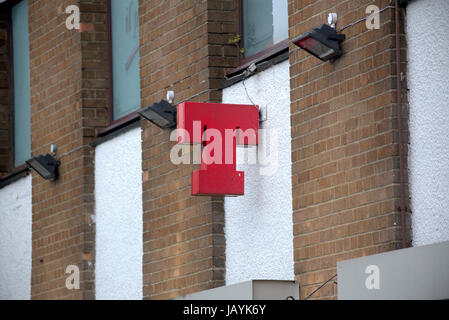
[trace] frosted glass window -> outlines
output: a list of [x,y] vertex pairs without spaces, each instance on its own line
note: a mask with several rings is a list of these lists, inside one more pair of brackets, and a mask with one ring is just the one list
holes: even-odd
[[13,55],[12,60],[13,65],[14,115],[14,166],[16,167],[25,163],[31,156],[30,109],[30,72],[29,49],[28,26],[28,0],[22,0],[12,8],[11,14],[12,24],[12,51]]
[[287,0],[242,0],[242,13],[243,37],[244,57],[248,58],[262,51],[283,40],[288,38],[288,7]]
[[140,58],[139,49],[139,28],[138,5],[138,0],[111,0],[111,23],[112,45],[112,63],[113,85],[113,116],[114,120],[122,117],[140,108],[140,73],[139,62]]

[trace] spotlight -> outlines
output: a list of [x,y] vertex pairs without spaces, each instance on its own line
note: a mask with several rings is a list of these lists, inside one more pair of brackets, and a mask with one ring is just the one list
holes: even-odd
[[337,34],[335,29],[325,24],[324,24],[316,28],[293,40],[293,43],[300,47],[311,54],[323,61],[329,60],[332,62],[336,59],[343,55],[343,53],[340,47],[340,43],[345,39],[345,34]]
[[177,111],[175,106],[164,100],[160,101],[142,109],[137,113],[161,128],[165,129],[166,128],[171,128],[175,127],[177,122],[176,117]]
[[399,0],[398,3],[399,7],[403,8],[407,7],[409,0]]
[[26,161],[27,164],[46,180],[56,180],[58,176],[58,168],[61,162],[57,160],[49,154],[45,154],[47,155],[42,155],[38,156]]

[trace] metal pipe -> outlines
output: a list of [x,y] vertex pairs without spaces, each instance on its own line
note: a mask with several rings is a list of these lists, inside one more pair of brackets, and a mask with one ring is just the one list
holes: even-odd
[[395,12],[396,34],[396,72],[397,106],[398,135],[399,153],[399,171],[400,205],[402,232],[401,239],[402,237],[402,248],[406,248],[407,244],[406,219],[406,199],[404,177],[404,169],[405,171],[404,163],[402,122],[402,118],[401,79],[400,56],[400,37],[399,14],[399,0],[395,0]]

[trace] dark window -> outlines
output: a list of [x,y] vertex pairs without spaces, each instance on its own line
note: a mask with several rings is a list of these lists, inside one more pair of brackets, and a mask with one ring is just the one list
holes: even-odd
[[111,64],[111,83],[112,91],[111,95],[112,113],[112,121],[122,118],[139,109],[140,107],[140,72],[139,35],[138,0],[110,0],[109,12],[110,18]]
[[30,110],[30,72],[29,49],[28,24],[28,0],[22,0],[11,8],[11,46],[12,69],[10,73],[12,88],[12,92],[13,134],[13,167],[17,167],[25,163],[31,156]]
[[264,51],[288,38],[288,5],[287,0],[242,0],[241,8],[242,44],[244,50],[243,57],[247,59]]

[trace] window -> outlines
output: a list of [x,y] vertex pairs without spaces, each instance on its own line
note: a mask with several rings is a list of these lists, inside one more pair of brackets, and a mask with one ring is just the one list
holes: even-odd
[[110,30],[112,69],[112,120],[116,120],[125,116],[140,108],[140,79],[139,62],[140,58],[139,49],[139,28],[138,5],[138,0],[110,0]]
[[241,8],[242,14],[242,43],[244,50],[243,57],[247,59],[288,38],[288,7],[287,0],[242,0],[242,4]]
[[13,144],[14,156],[13,166],[17,167],[25,163],[31,156],[30,110],[30,72],[29,49],[28,26],[28,0],[22,0],[11,8],[11,33],[12,71],[10,75],[12,79],[13,92],[12,97],[13,109]]

